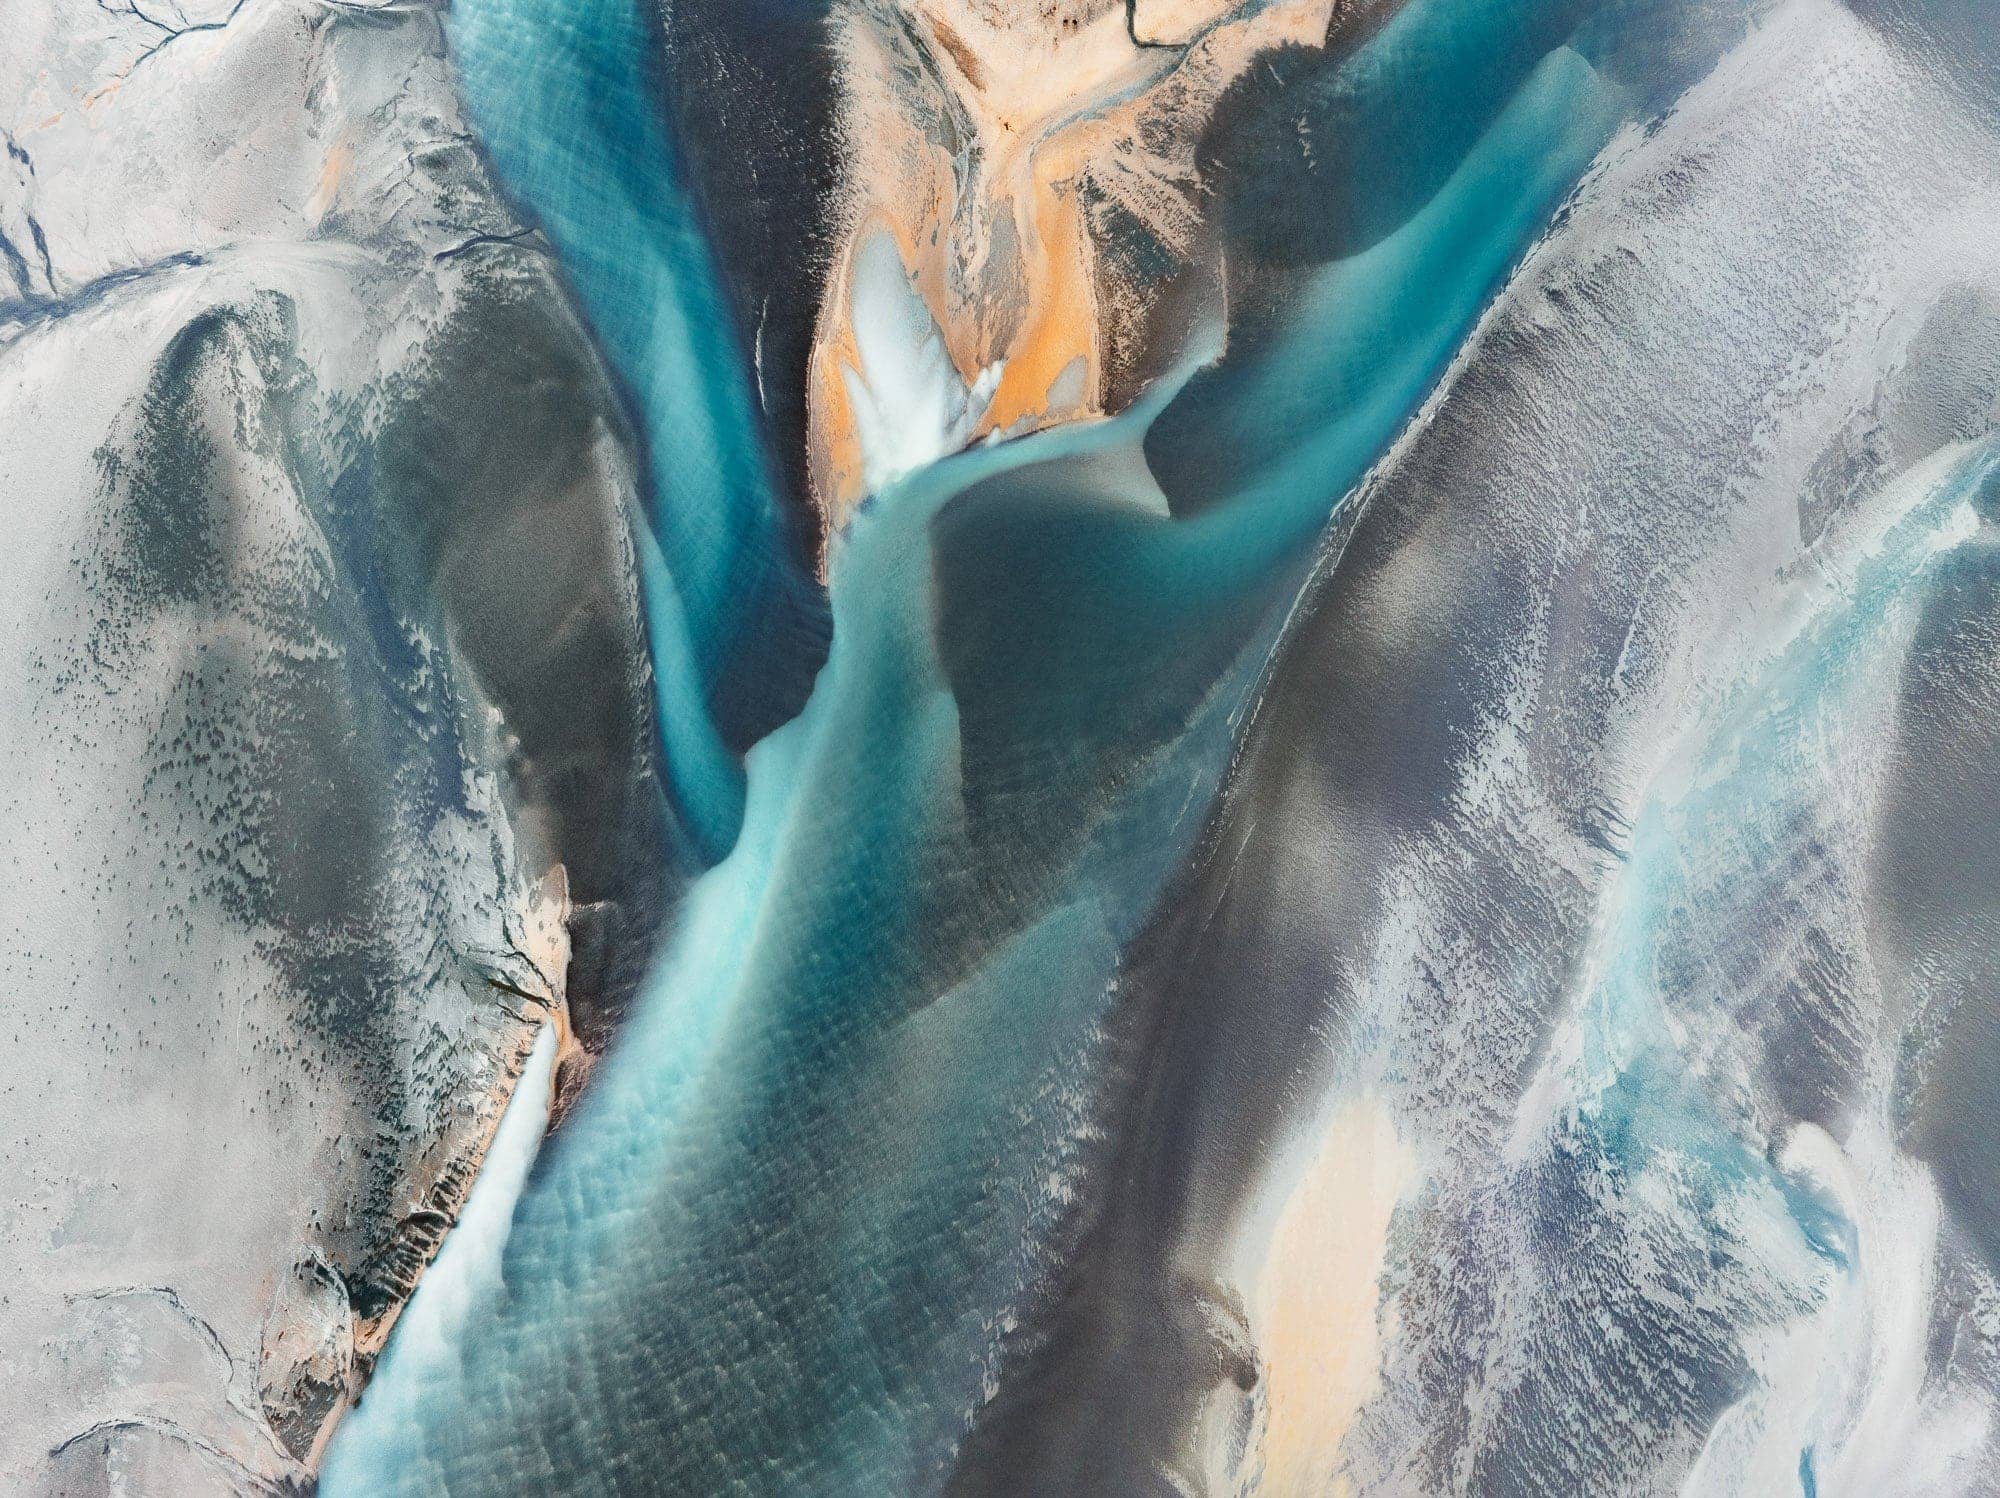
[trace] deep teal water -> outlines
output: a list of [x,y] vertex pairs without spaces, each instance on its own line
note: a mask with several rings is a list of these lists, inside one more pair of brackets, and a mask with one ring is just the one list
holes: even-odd
[[[1614,132],[1655,105],[1661,89],[1607,41],[1596,9],[1523,0],[1417,0],[1317,89],[1329,131],[1350,120],[1356,173],[1286,334],[1249,357],[1164,385],[1119,419],[964,454],[912,475],[865,507],[838,548],[831,577],[832,648],[800,713],[738,759],[722,718],[731,694],[783,679],[812,587],[790,557],[740,358],[644,64],[646,30],[627,0],[458,0],[451,25],[472,117],[511,193],[548,229],[584,314],[632,398],[652,472],[644,580],[673,800],[704,876],[692,889],[643,1005],[528,1185],[506,1255],[507,1293],[469,1323],[451,1376],[377,1380],[328,1460],[327,1494],[601,1490],[884,1493],[919,1487],[979,1400],[995,1324],[1017,1300],[1061,1214],[1059,1184],[1081,1145],[1121,952],[1195,845],[1278,631],[1332,519],[1430,391],[1492,294]],[[1231,455],[1198,509],[1178,512],[1147,474],[1148,438]],[[1634,36],[1668,24],[1632,7]]]
[[749,683],[782,699],[815,662],[797,637],[821,607],[807,569],[783,545],[785,528],[741,365],[740,344],[716,284],[712,250],[699,229],[649,81],[650,32],[641,10],[628,0],[503,0],[454,8],[449,29],[470,116],[507,190],[548,235],[583,314],[630,399],[650,478],[648,526],[638,539],[671,797],[698,859],[712,863],[734,840],[742,813],[742,770],[727,744],[732,713]]

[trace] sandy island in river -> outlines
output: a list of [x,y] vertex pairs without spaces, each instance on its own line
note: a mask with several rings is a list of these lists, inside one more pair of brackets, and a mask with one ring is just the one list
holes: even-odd
[[867,414],[856,408],[884,373],[862,357],[855,316],[870,303],[855,282],[864,247],[878,234],[890,238],[931,326],[908,340],[910,362],[921,363],[926,332],[941,344],[958,387],[947,404],[965,417],[942,423],[925,450],[935,455],[995,433],[1013,434],[1105,412],[1106,365],[1121,356],[1153,287],[1102,253],[1111,218],[1133,225],[1182,267],[1205,254],[1195,156],[1199,135],[1223,90],[1270,47],[1325,44],[1338,0],[1138,0],[1063,0],[1032,6],[993,0],[854,0],[834,20],[843,88],[843,224],[808,371],[810,473],[829,531],[836,531],[885,469],[870,458]]

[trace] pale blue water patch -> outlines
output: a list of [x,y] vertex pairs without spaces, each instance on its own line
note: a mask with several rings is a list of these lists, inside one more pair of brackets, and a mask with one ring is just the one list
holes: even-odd
[[[1709,1056],[1701,1046],[1740,1021],[1705,1007],[1730,991],[1708,965],[1728,943],[1717,928],[1737,916],[1786,910],[1843,804],[1836,748],[1869,737],[1879,696],[1910,640],[1928,583],[1957,540],[1977,529],[1971,503],[2000,467],[2000,448],[1988,442],[1959,455],[1893,525],[1847,581],[1829,588],[1795,638],[1700,727],[1672,776],[1676,789],[1649,802],[1635,820],[1628,854],[1608,897],[1611,921],[1577,1017],[1580,1031],[1572,1116],[1548,1120],[1559,1137],[1567,1127],[1619,1172],[1655,1171],[1675,1184],[1688,1219],[1676,1227],[1708,1245],[1718,1269],[1747,1255],[1730,1203],[1761,1203],[1825,1267],[1820,1274],[1785,1286],[1764,1312],[1778,1318],[1811,1307],[1824,1292],[1824,1274],[1857,1270],[1857,1229],[1815,1184],[1778,1168],[1775,1142],[1761,1135],[1752,1092],[1734,1083],[1730,1055]],[[1846,919],[1837,904],[1805,920]]]
[[[1753,635],[1668,746],[1599,891],[1600,923],[1576,962],[1570,1011],[1548,1039],[1542,1074],[1519,1102],[1514,1136],[1480,1189],[1495,1200],[1490,1222],[1518,1221],[1485,1246],[1518,1345],[1561,1349],[1524,1362],[1503,1391],[1506,1438],[1479,1455],[1474,1491],[1542,1491],[1573,1441],[1578,1408],[1588,1411],[1588,1460],[1615,1463],[1651,1449],[1678,1466],[1677,1430],[1709,1430],[1775,1370],[1759,1355],[1792,1327],[1898,1273],[1883,1244],[1900,1230],[1859,1192],[1813,1163],[1812,1138],[1776,1094],[1769,1062],[1794,1075],[1810,1064],[1781,1043],[1849,999],[1840,980],[1821,982],[1823,960],[1862,934],[1871,915],[1865,872],[1852,857],[1857,784],[1864,784],[1918,619],[1959,543],[1977,530],[1973,507],[2000,451],[1991,445],[1942,454],[1878,500],[1887,529],[1811,558],[1770,632]],[[1839,1139],[1854,1118],[1830,1111],[1824,1129]]]
[[[692,890],[650,992],[527,1187],[506,1252],[506,1290],[465,1320],[457,1369],[419,1381],[392,1358],[368,1396],[371,1424],[336,1443],[326,1493],[605,1491],[882,1493],[925,1489],[984,1396],[993,1350],[1062,1221],[1093,1123],[1120,954],[1198,838],[1266,659],[1330,515],[1411,416],[1493,289],[1635,102],[1635,93],[1561,46],[1509,66],[1477,128],[1430,149],[1419,189],[1383,176],[1382,233],[1314,278],[1287,341],[1205,379],[1222,400],[1179,399],[1165,386],[1122,418],[972,452],[915,473],[862,510],[834,557],[832,651],[800,716],[749,751],[738,828],[732,762],[706,711],[719,675],[742,667],[760,605],[731,581],[757,577],[774,524],[738,367],[703,316],[715,298],[632,59],[638,23],[613,0],[462,0],[454,23],[475,111],[514,189],[539,205],[602,338],[647,412],[661,510],[647,593],[679,797],[722,862]],[[1149,436],[1171,427],[1182,446],[1210,441],[1255,451],[1189,513],[1175,515],[1141,460]],[[1417,0],[1412,25],[1521,16],[1524,7]],[[1398,44],[1351,60],[1390,78],[1433,54]],[[1494,56],[1470,44],[1444,53],[1470,75]]]
[[1649,1046],[1667,1042],[1655,949],[1664,931],[1684,941],[1696,938],[1691,925],[1705,905],[1700,893],[1731,873],[1749,880],[1767,873],[1778,851],[1771,841],[1785,835],[1822,800],[1831,769],[1824,747],[1842,742],[1880,677],[1870,673],[1885,653],[1904,646],[1920,584],[1949,546],[2000,459],[2000,450],[1986,443],[1969,450],[1887,533],[1876,552],[1859,564],[1851,588],[1828,598],[1817,616],[1769,667],[1736,691],[1678,777],[1688,788],[1645,807],[1634,827],[1628,864],[1620,877],[1617,924],[1607,976],[1589,1001],[1583,1062],[1586,1073],[1617,1074]]

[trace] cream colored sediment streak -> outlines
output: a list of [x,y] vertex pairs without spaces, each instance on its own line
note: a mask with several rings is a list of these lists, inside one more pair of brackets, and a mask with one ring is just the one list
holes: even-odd
[[1341,1446],[1361,1406],[1381,1387],[1381,1276],[1386,1262],[1392,1213],[1414,1173],[1414,1159],[1398,1138],[1388,1110],[1377,1098],[1365,1094],[1340,1106],[1304,1159],[1272,1183],[1274,1214],[1263,1214],[1269,1235],[1245,1286],[1252,1336],[1258,1349],[1263,1408],[1261,1439],[1251,1458],[1246,1490],[1274,1498],[1298,1494],[1335,1495],[1350,1491],[1341,1471]]

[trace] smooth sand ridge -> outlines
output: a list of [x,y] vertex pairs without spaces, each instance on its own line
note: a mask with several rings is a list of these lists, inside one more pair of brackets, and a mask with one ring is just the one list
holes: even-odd
[[1357,1413],[1379,1389],[1383,1341],[1381,1277],[1388,1261],[1390,1224],[1398,1203],[1420,1174],[1412,1150],[1399,1138],[1388,1105],[1370,1090],[1334,1103],[1319,1125],[1279,1155],[1236,1239],[1233,1274],[1244,1301],[1258,1372],[1257,1428],[1240,1458],[1230,1458],[1225,1441],[1209,1441],[1205,1464],[1220,1491],[1342,1494],[1351,1490],[1342,1472],[1342,1445]]

